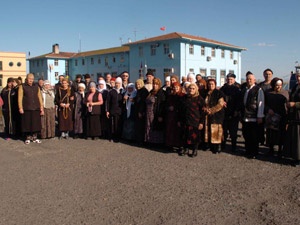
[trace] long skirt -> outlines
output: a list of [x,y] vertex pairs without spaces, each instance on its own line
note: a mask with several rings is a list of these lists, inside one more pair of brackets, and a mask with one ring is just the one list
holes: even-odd
[[44,114],[45,115],[41,116],[41,123],[42,127],[41,132],[41,138],[43,139],[47,138],[51,138],[55,137],[55,108],[45,108],[44,110]]
[[41,110],[27,110],[23,112],[25,113],[23,114],[22,115],[22,132],[27,133],[36,133],[41,131],[41,121],[40,116],[41,118],[40,111]]
[[185,126],[184,131],[184,145],[195,145],[199,144],[201,139],[200,140],[200,135],[201,133],[199,129],[197,128],[199,127],[187,126],[189,125]]
[[296,160],[300,160],[300,124],[288,124],[288,126],[285,144],[284,146],[283,153],[286,157],[290,157]]
[[15,122],[11,112],[4,110],[3,109],[3,114],[5,125],[5,134],[9,136],[14,135],[16,131],[16,122]]
[[134,140],[135,138],[135,120],[132,118],[126,118],[123,122],[122,137],[123,139],[130,140]]
[[61,107],[58,112],[58,119],[59,131],[63,132],[72,131],[73,129],[73,123],[72,112],[71,108],[67,109],[64,110],[66,110],[65,113]]
[[166,119],[166,129],[165,133],[166,137],[165,140],[166,146],[175,147],[181,147],[182,145],[182,130],[178,125],[178,113],[176,112],[169,112]]
[[89,137],[100,137],[101,135],[101,128],[100,115],[93,115],[89,113],[88,114],[86,118],[86,136]]
[[207,124],[209,125],[205,126],[205,142],[213,144],[221,144],[221,143],[223,140],[223,131],[222,124]]

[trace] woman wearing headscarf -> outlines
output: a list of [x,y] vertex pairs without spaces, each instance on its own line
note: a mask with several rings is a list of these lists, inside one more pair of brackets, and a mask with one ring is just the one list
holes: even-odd
[[171,92],[169,96],[167,97],[166,108],[166,138],[165,142],[166,146],[173,148],[175,147],[178,148],[182,147],[182,130],[179,123],[180,122],[179,113],[180,107],[180,103],[184,94],[182,93],[182,89],[180,83],[176,82],[171,85]]
[[2,105],[2,111],[4,119],[5,125],[5,132],[6,138],[4,139],[8,140],[13,137],[16,133],[16,119],[14,110],[18,104],[17,99],[17,93],[13,87],[14,78],[8,78],[6,87],[1,91],[0,100],[0,108]]
[[146,99],[146,117],[145,140],[147,143],[160,144],[164,143],[164,132],[165,120],[164,122],[165,112],[166,97],[165,93],[161,87],[161,80],[158,78],[154,78],[153,81],[153,87],[148,96]]
[[75,93],[74,112],[74,139],[78,139],[76,138],[81,137],[85,134],[85,125],[86,109],[86,105],[84,104],[85,92],[86,87],[84,83],[78,83],[77,86],[77,90]]
[[287,103],[288,111],[288,126],[287,131],[286,140],[283,152],[285,156],[290,157],[295,160],[294,161],[294,165],[296,166],[300,166],[300,72],[297,72],[296,75],[297,83],[292,89],[289,98],[289,102]]
[[123,117],[123,121],[122,138],[126,140],[134,140],[135,138],[135,104],[134,100],[136,96],[137,90],[136,92],[135,86],[133,83],[129,83],[126,88],[126,91],[123,98],[124,110]]
[[137,90],[136,96],[134,100],[135,106],[135,120],[136,118],[135,126],[136,140],[138,144],[142,144],[144,142],[145,134],[145,123],[146,107],[146,103],[145,101],[149,93],[147,89],[145,88],[144,81],[141,79],[137,79],[135,83],[135,86]]
[[205,106],[204,110],[206,114],[205,128],[204,133],[204,141],[209,144],[211,151],[215,154],[221,152],[221,145],[223,138],[223,130],[222,126],[225,115],[224,106],[224,94],[220,90],[216,89],[216,83],[215,79],[208,79],[207,84],[207,91],[205,97]]
[[120,140],[122,132],[122,121],[121,114],[122,116],[123,97],[122,80],[119,76],[115,81],[115,86],[109,92],[107,96],[106,105],[106,115],[109,120],[108,133],[108,137],[109,141],[116,142]]
[[288,91],[282,89],[283,81],[282,79],[276,77],[271,80],[271,89],[267,92],[265,92],[265,112],[266,118],[265,116],[266,121],[265,126],[266,124],[266,142],[269,148],[269,154],[272,155],[274,154],[274,146],[278,144],[278,154],[281,155],[282,148],[284,140],[286,134],[287,112],[286,104],[287,104],[289,98]]
[[[182,156],[188,153],[190,157],[196,157],[199,144],[201,140],[201,131],[204,126],[204,111],[203,113],[204,102],[203,98],[199,95],[198,87],[195,83],[191,83],[188,88],[188,93],[182,97],[181,103],[179,108],[180,124],[183,131],[183,142],[184,148],[180,148],[178,152],[179,155]],[[188,152],[191,150],[193,152]]]
[[64,138],[67,139],[69,138],[69,132],[73,130],[73,106],[75,98],[74,95],[75,95],[73,90],[69,85],[68,79],[63,78],[61,82],[61,86],[57,88],[57,92],[55,97],[55,101],[58,106],[58,124],[59,130],[61,134],[60,139]]
[[84,99],[84,104],[85,104],[87,108],[86,119],[86,139],[91,138],[94,140],[98,140],[101,135],[101,123],[100,118],[101,110],[101,106],[103,103],[102,95],[96,88],[96,83],[92,81],[92,82],[89,83],[89,90],[86,95]]
[[31,141],[35,143],[41,143],[41,141],[36,137],[41,130],[41,120],[40,116],[44,114],[44,110],[41,93],[40,89],[37,84],[34,83],[34,75],[30,72],[26,77],[25,83],[21,85],[18,90],[18,101],[19,111],[22,117],[22,131],[26,137],[25,144],[30,144]]
[[109,91],[107,88],[107,82],[106,84],[105,80],[100,80],[98,84],[98,90],[102,95],[103,103],[101,106],[101,115],[100,113],[101,129],[102,137],[106,139],[108,138],[108,127],[109,121],[106,115],[106,111],[105,106],[106,106],[107,96]]
[[55,106],[54,101],[55,97],[54,90],[51,89],[51,85],[49,80],[45,80],[43,86],[41,90],[44,108],[44,114],[41,118],[42,129],[41,130],[41,138],[43,139],[50,138],[54,138],[55,136]]

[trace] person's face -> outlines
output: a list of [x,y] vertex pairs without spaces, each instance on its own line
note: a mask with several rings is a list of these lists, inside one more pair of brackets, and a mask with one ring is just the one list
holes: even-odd
[[108,82],[109,83],[111,79],[111,75],[109,74],[107,74],[106,77],[106,82]]
[[133,93],[133,88],[131,87],[129,87],[128,86],[127,91],[131,93],[132,91]]
[[168,87],[170,87],[171,83],[170,81],[165,81],[165,85]]
[[186,77],[182,77],[181,81],[183,82],[183,83],[187,81],[187,78]]
[[282,83],[276,83],[275,86],[275,88],[274,88],[276,92],[280,92],[282,88]]
[[121,83],[117,82],[115,82],[115,86],[117,89],[121,88]]
[[235,82],[235,78],[231,77],[228,77],[227,80],[227,84],[229,85],[233,85]]
[[111,81],[111,83],[110,81],[111,87],[115,87],[115,81]]
[[271,71],[266,71],[264,74],[265,81],[269,82],[270,80],[271,82],[272,78],[273,75]]
[[18,84],[16,80],[14,80],[12,84],[13,87],[16,87]]
[[43,80],[40,80],[39,79],[38,84],[41,88],[44,84],[44,81]]
[[249,87],[255,84],[255,79],[254,75],[251,74],[247,76],[246,81],[246,82]]
[[32,85],[34,81],[34,77],[32,76],[28,76],[27,79],[27,83],[30,85]]
[[76,80],[77,83],[81,82],[81,78],[79,77],[77,77]]
[[142,88],[142,84],[138,82],[136,82],[136,89],[138,90]]
[[160,90],[159,89],[159,84],[157,83],[153,83],[153,89],[156,91]]
[[84,92],[85,89],[83,87],[79,87],[78,90],[80,93]]
[[85,78],[85,82],[88,83],[90,82],[91,78]]
[[200,76],[198,76],[196,77],[197,81],[199,81],[203,78]]
[[59,82],[61,83],[64,78],[63,76],[59,76]]
[[8,82],[7,85],[7,86],[10,90],[13,86],[13,82]]
[[152,82],[154,77],[151,75],[147,75],[146,79],[147,77],[147,82],[151,83]]
[[95,93],[96,91],[96,87],[92,86],[89,88],[90,92]]
[[129,77],[129,74],[127,73],[123,73],[121,76],[122,80],[124,81],[128,81]]
[[49,84],[44,84],[44,88],[47,90],[49,90],[51,87],[51,85]]
[[100,89],[104,89],[104,84],[100,83],[99,86]]
[[174,85],[173,91],[174,89],[175,93],[178,93],[180,90],[180,88],[177,84],[175,87]]
[[196,90],[195,86],[191,85],[188,87],[188,93],[191,95],[195,95],[196,94]]
[[69,84],[67,81],[63,81],[62,84],[62,86],[64,89],[68,88]]
[[214,90],[216,87],[215,83],[212,81],[211,80],[208,84],[208,89],[210,90]]
[[195,82],[193,81],[195,80],[191,77],[187,77],[187,81],[191,83]]
[[175,83],[176,82],[178,81],[173,77],[171,79],[171,84]]

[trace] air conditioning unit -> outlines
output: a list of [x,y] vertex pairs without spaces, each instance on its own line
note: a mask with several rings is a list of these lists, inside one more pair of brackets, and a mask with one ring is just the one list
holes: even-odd
[[209,56],[207,56],[207,61],[211,61],[211,57]]
[[168,56],[170,59],[174,59],[174,53],[169,53]]
[[238,63],[236,59],[235,61],[234,59],[233,64],[237,64]]

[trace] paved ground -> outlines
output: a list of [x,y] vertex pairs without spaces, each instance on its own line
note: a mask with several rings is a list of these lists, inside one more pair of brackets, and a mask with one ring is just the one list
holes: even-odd
[[6,141],[0,138],[0,225],[18,224],[22,225],[59,224],[151,224],[293,224],[300,224],[300,169],[290,166],[287,161],[281,161],[261,155],[258,159],[247,159],[238,154],[233,155],[229,152],[215,155],[210,152],[200,152],[197,158],[179,157],[176,153],[159,148],[146,149],[122,143],[111,143],[105,140],[46,140],[41,144],[24,145],[21,141]]

